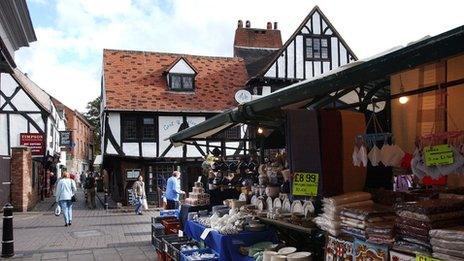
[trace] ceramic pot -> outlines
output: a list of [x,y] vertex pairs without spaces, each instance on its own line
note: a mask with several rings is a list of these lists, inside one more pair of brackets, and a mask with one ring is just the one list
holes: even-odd
[[272,256],[278,255],[277,254],[277,252],[273,251],[264,251],[263,254],[263,259],[261,260],[266,261],[272,261]]
[[274,255],[271,257],[271,261],[286,261],[287,259],[285,258],[288,258],[284,255],[282,255],[276,254],[278,255]]
[[297,252],[287,255],[287,260],[290,261],[312,261],[312,253],[310,252]]

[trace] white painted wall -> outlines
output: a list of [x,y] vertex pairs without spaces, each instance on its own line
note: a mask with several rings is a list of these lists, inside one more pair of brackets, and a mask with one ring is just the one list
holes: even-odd
[[[164,140],[168,138],[173,134],[177,133],[179,128],[183,121],[182,116],[159,116],[158,121],[159,125],[159,154],[163,153],[167,147],[171,144],[169,140]],[[164,157],[183,157],[183,146],[177,147],[172,147],[169,152]]]
[[134,156],[138,157],[139,155],[139,144],[134,142],[123,142],[122,149],[126,156]]
[[40,112],[39,108],[24,91],[22,88],[13,98],[11,101],[16,108],[20,111],[31,111]]
[[11,114],[10,117],[10,145],[11,147],[20,146],[20,133],[27,133],[27,120],[22,116],[18,114]]
[[0,155],[5,155],[3,156],[9,155],[8,146],[8,142],[7,123],[7,115],[5,114],[0,114]]
[[121,128],[120,115],[119,113],[115,113],[112,112],[108,113],[108,122],[112,133],[117,143],[120,145],[119,143],[121,139]]
[[4,94],[9,97],[10,96],[11,96],[18,85],[18,83],[12,78],[10,74],[5,73],[1,73],[0,76],[1,89]]
[[195,71],[187,64],[183,58],[182,57],[169,71],[169,73],[174,73],[191,74],[195,74]]
[[[187,157],[203,157],[196,147],[192,145],[187,145]],[[205,121],[205,117],[199,117],[194,116],[190,117],[187,117],[187,121],[190,127],[194,126],[200,123],[201,122]],[[206,151],[206,147],[202,147],[203,151]]]
[[142,143],[142,156],[144,157],[151,158],[155,158],[157,155],[156,147],[156,143],[154,142],[146,142]]
[[[45,127],[44,122],[42,118],[40,113],[29,113],[27,114],[43,131]],[[30,128],[30,132],[33,133],[38,133],[38,131],[31,123]]]
[[116,150],[111,143],[111,142],[108,141],[107,148],[106,154],[107,153],[109,155],[118,155],[117,151]]

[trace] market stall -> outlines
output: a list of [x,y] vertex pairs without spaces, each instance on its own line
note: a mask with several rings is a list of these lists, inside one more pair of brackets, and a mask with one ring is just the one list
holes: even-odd
[[[190,238],[203,243],[219,260],[237,260],[253,258],[257,260],[292,260],[292,255],[301,256],[301,260],[428,260],[463,260],[464,193],[462,183],[449,181],[457,179],[461,181],[464,170],[464,123],[462,110],[454,105],[464,100],[464,28],[460,27],[450,31],[342,68],[336,73],[324,75],[313,80],[301,82],[259,99],[243,104],[237,109],[225,112],[195,126],[171,136],[171,142],[180,144],[213,135],[227,126],[242,124],[254,125],[265,140],[276,129],[285,133],[282,147],[265,148],[255,143],[260,155],[253,160],[247,159],[231,160],[220,157],[209,161],[207,170],[209,190],[232,188],[238,193],[216,200],[221,194],[210,194],[211,212],[189,213],[183,231]],[[352,92],[360,95],[350,103],[340,103],[339,99]],[[399,97],[408,97],[410,102],[401,111]],[[446,88],[455,94],[452,98],[443,94]]]

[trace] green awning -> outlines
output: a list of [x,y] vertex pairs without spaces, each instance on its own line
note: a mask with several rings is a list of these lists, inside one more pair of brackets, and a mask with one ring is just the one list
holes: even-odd
[[361,84],[377,81],[398,72],[464,52],[464,26],[459,27],[436,36],[427,38],[410,44],[405,47],[394,49],[367,59],[357,61],[335,69],[325,74],[293,84],[258,99],[243,104],[238,107],[215,116],[201,123],[170,136],[171,143],[178,144],[193,138],[206,138],[232,125],[254,121],[258,121],[267,114],[295,104],[306,104],[305,101],[339,91],[353,90]]

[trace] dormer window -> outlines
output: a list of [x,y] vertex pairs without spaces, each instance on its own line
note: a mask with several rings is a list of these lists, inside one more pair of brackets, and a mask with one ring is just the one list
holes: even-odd
[[169,87],[171,90],[180,91],[192,91],[194,88],[194,74],[184,74],[170,73],[168,83],[169,81]]
[[171,64],[171,66],[166,70],[167,74],[167,81],[169,90],[176,91],[194,91],[195,87],[195,77],[197,73],[196,69],[185,59],[187,58],[180,57]]

